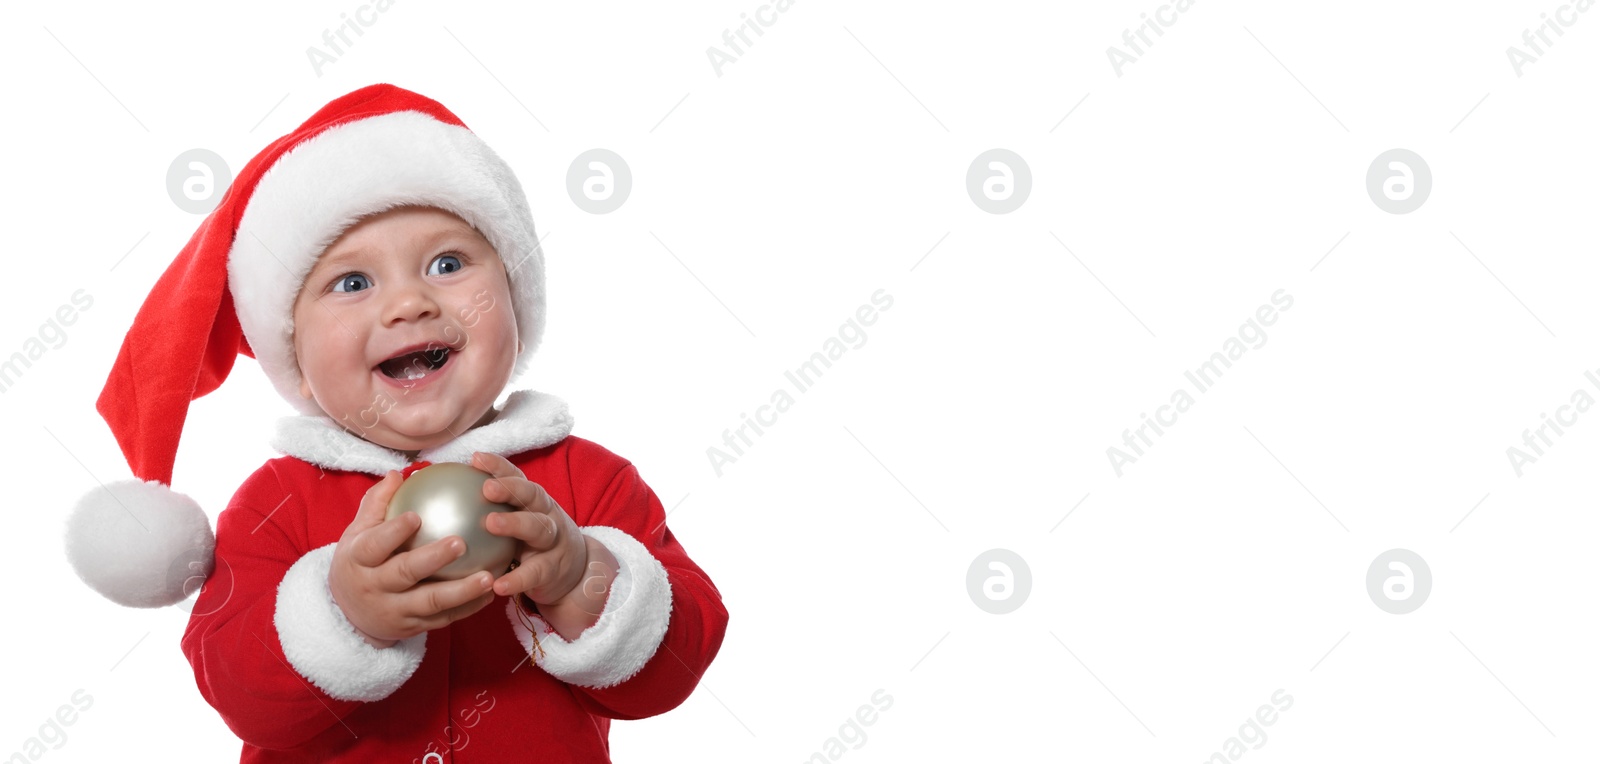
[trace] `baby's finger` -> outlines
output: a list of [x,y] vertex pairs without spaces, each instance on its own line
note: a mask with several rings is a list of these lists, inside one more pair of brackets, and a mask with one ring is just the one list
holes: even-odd
[[495,595],[491,592],[485,592],[483,595],[466,603],[443,611],[422,621],[425,630],[431,630],[443,627],[453,622],[466,618],[484,607],[495,599]]
[[529,511],[548,513],[561,508],[538,483],[530,481],[522,471],[502,456],[486,452],[474,452],[474,465],[491,473],[494,477],[485,481],[483,491],[486,499],[493,502],[510,504]]
[[389,502],[403,480],[401,473],[391,469],[381,480],[368,489],[359,503],[357,512],[346,532],[352,534],[358,534],[383,522]]
[[[517,481],[526,482],[526,474],[499,454],[478,451],[473,453],[472,466],[490,473],[493,477],[484,481],[483,495],[490,501],[507,502],[512,493],[507,484]],[[498,490],[498,493],[491,494],[491,490]]]
[[507,536],[522,540],[531,550],[542,551],[554,548],[559,540],[559,524],[551,515],[532,511],[518,511],[514,512],[496,512],[488,514],[485,519],[485,526],[490,533],[501,536]]
[[398,592],[410,589],[418,583],[458,557],[465,552],[465,542],[459,535],[451,535],[395,556],[383,565],[379,575],[379,584],[385,591]]
[[526,478],[525,474],[508,460],[504,457],[492,452],[474,452],[472,459],[474,466],[495,476],[505,478],[509,477]]
[[400,516],[383,522],[358,534],[351,543],[351,559],[363,567],[376,568],[380,566],[393,555],[394,551],[415,533],[420,526],[420,518],[413,512],[408,512]]
[[471,576],[456,580],[423,584],[404,594],[402,611],[412,615],[427,624],[429,629],[449,623],[449,620],[439,621],[436,617],[467,604],[487,594],[492,597],[490,586],[493,580],[493,575],[485,571],[479,571]]
[[497,579],[494,584],[494,593],[504,596],[513,596],[519,593],[532,592],[549,586],[554,580],[557,567],[555,559],[550,555],[538,555],[524,561],[516,568]]
[[484,481],[483,494],[487,501],[506,504],[531,512],[545,514],[562,511],[559,506],[542,486],[523,477],[498,477]]

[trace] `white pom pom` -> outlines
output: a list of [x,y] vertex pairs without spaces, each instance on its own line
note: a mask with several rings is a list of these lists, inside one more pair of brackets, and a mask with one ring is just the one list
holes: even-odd
[[164,607],[183,601],[200,588],[212,571],[215,540],[208,518],[195,501],[157,481],[128,480],[110,483],[83,496],[68,518],[65,538],[67,557],[80,578],[98,593],[122,606],[146,608]]

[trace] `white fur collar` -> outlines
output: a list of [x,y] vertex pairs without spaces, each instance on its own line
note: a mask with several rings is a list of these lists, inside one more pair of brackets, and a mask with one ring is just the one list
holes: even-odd
[[[570,433],[574,421],[565,402],[556,396],[532,390],[511,393],[491,423],[469,430],[454,440],[418,453],[416,461],[469,463],[474,450],[508,456],[559,442]],[[281,418],[269,445],[279,452],[325,468],[360,472],[382,476],[392,469],[404,469],[411,461],[402,453],[360,438],[326,416],[298,415]]]

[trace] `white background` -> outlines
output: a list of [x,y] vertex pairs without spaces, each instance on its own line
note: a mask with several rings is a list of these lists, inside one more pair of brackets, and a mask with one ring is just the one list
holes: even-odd
[[[11,756],[80,688],[95,700],[41,761],[234,760],[239,744],[199,694],[179,644],[186,612],[120,609],[78,582],[61,551],[61,523],[77,496],[130,473],[93,404],[140,301],[201,221],[166,196],[167,165],[192,147],[217,151],[234,169],[338,94],[387,81],[443,101],[516,168],[545,242],[551,303],[546,340],[529,375],[513,383],[565,397],[581,434],[632,460],[669,508],[672,529],[721,590],[732,617],[723,649],[693,697],[667,715],[613,726],[616,761],[807,761],[880,688],[894,701],[838,758],[847,762],[940,760],[1206,761],[1280,688],[1295,700],[1240,758],[1250,761],[1562,761],[1593,755],[1596,736],[1596,480],[1600,414],[1585,413],[1518,477],[1505,452],[1578,390],[1600,363],[1595,220],[1597,12],[1588,12],[1518,77],[1505,53],[1559,4],[1197,2],[1118,77],[1105,53],[1159,3],[945,5],[796,2],[718,77],[705,53],[760,2],[467,8],[400,0],[318,77],[305,54],[358,3],[344,4],[74,4],[8,11],[0,36],[7,86],[4,230],[10,241],[0,357],[14,353],[79,288],[94,304],[3,396],[11,613],[6,620],[0,756]],[[173,482],[216,517],[242,479],[265,460],[274,419],[292,412],[243,356],[226,385],[192,405]],[[880,288],[893,307],[720,478],[705,455]],[[1106,455],[1280,288],[1295,300],[1255,347],[1118,478]],[[568,163],[595,146],[616,151],[633,170],[633,195],[610,215],[580,211],[564,189]],[[1382,212],[1364,189],[1368,164],[1395,147],[1416,151],[1433,171],[1432,195],[1412,214]],[[996,146],[1017,152],[1032,170],[1032,195],[1012,214],[984,213],[965,192],[968,164]],[[1393,547],[1416,551],[1431,568],[1434,589],[1418,611],[1391,616],[1367,596],[1367,566]],[[968,565],[993,547],[1017,552],[1032,571],[1029,599],[1007,616],[982,612],[967,594]]]

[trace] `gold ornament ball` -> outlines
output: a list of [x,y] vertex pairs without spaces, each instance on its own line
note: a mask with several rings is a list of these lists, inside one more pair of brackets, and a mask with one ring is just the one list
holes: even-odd
[[441,462],[418,469],[405,478],[389,503],[386,519],[398,517],[408,511],[415,512],[421,519],[420,528],[396,550],[396,554],[414,549],[453,535],[461,537],[466,545],[466,552],[423,580],[431,582],[462,579],[486,569],[497,578],[505,572],[515,554],[516,540],[511,537],[494,535],[486,529],[486,516],[492,512],[510,512],[518,510],[514,506],[488,501],[483,497],[482,486],[492,475],[462,463]]

